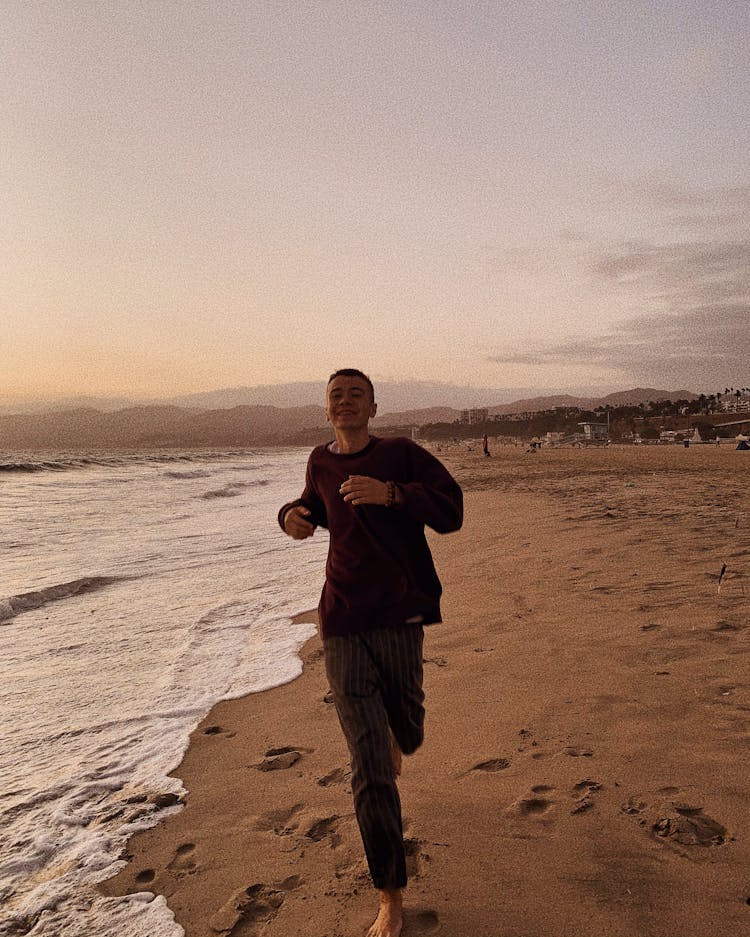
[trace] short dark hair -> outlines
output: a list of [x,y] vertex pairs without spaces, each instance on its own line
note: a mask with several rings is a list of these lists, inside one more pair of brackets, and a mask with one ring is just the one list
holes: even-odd
[[373,402],[375,397],[373,383],[369,377],[359,369],[349,368],[344,368],[338,370],[331,374],[328,380],[328,385],[336,378],[341,376],[344,377],[356,377],[365,381],[369,387]]

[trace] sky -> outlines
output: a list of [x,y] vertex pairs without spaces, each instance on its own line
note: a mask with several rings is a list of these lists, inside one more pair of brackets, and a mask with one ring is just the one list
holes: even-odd
[[431,381],[489,387],[622,389],[637,386],[706,391],[750,384],[750,5],[744,0],[542,0],[451,2],[414,0],[257,2],[5,0],[0,38],[0,403],[77,394],[166,396],[225,387],[317,380],[339,367],[358,366],[378,379]]

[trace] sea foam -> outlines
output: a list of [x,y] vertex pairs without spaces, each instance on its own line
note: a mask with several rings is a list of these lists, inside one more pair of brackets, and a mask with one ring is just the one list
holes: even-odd
[[[261,453],[159,454],[66,457],[69,470],[11,471],[0,478],[0,530],[24,533],[4,555],[1,613],[4,639],[0,652],[0,822],[5,833],[0,848],[0,934],[54,937],[177,937],[181,932],[163,898],[146,893],[125,899],[102,898],[94,886],[117,870],[128,837],[179,808],[185,793],[172,771],[179,765],[192,731],[214,703],[292,680],[302,670],[297,651],[314,628],[291,623],[294,614],[316,604],[327,547],[325,531],[301,545],[283,536],[275,520],[279,504],[298,495],[303,482],[305,453],[298,450],[267,450]],[[203,498],[205,492],[233,486],[235,497]],[[168,468],[174,461],[186,462],[184,471]]]

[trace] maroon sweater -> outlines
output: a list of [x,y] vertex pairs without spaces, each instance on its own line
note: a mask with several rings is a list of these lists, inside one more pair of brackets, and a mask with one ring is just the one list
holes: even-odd
[[[325,582],[318,610],[323,637],[353,633],[376,627],[396,625],[419,616],[425,624],[441,621],[440,600],[442,590],[424,533],[425,524],[441,534],[459,529],[464,515],[462,491],[445,467],[431,454],[407,438],[372,438],[363,450],[350,454],[331,453],[326,445],[315,447],[308,460],[305,488],[301,498],[282,506],[278,518],[283,530],[284,513],[291,507],[302,504],[311,511],[311,521],[331,532]],[[344,501],[338,489],[350,475],[363,475],[397,483],[403,503],[396,506],[366,505],[354,506]]]

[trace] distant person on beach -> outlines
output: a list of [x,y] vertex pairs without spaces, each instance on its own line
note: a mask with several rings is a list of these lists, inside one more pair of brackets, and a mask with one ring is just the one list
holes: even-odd
[[311,536],[319,525],[331,532],[325,582],[318,610],[326,669],[336,710],[350,752],[354,806],[372,879],[379,892],[379,913],[367,937],[398,937],[402,928],[402,891],[407,882],[400,801],[396,780],[401,771],[402,754],[411,754],[422,744],[424,719],[423,666],[423,626],[440,621],[441,587],[424,534],[425,524],[442,534],[459,529],[463,520],[462,489],[434,456],[408,438],[380,438],[369,434],[369,424],[377,409],[372,381],[358,369],[342,369],[330,376],[326,394],[326,415],[334,430],[335,441],[316,447],[309,457],[303,496],[281,507],[278,523],[289,536],[300,541]]
[[482,442],[483,452],[486,457],[490,457],[490,453],[488,443],[488,437],[486,433],[482,436]]

